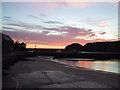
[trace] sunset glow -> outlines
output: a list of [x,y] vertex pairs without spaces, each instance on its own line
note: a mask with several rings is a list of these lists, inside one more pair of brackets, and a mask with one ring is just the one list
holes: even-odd
[[46,49],[44,48],[48,49],[52,48],[50,49],[62,49],[66,47],[63,46],[56,46],[58,45],[54,46],[50,45],[52,46],[48,45],[45,45],[35,44],[27,44],[26,48],[42,48]]
[[26,48],[35,48],[35,44],[37,49],[38,48],[64,48],[68,45],[72,43],[80,43],[81,45],[85,45],[86,43],[95,42],[110,41],[114,41],[118,40],[118,21],[117,23],[118,17],[118,8],[117,4],[110,2],[60,2],[3,2],[2,5],[2,17],[3,23],[1,28],[3,33],[8,35],[11,36],[14,41],[24,42],[27,44]]

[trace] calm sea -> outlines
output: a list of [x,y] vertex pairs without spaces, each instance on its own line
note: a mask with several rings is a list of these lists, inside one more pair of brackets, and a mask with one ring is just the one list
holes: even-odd
[[91,69],[104,71],[116,73],[120,73],[120,71],[118,70],[120,67],[118,64],[120,61],[116,60],[118,59],[107,60],[103,60],[105,61],[101,60],[89,59],[75,58],[62,58],[60,59],[52,59],[53,61],[58,62],[60,63],[69,65],[75,67],[79,67]]

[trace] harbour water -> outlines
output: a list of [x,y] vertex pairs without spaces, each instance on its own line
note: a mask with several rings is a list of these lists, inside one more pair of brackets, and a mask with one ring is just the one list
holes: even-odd
[[116,59],[112,60],[114,59],[110,60],[101,60],[89,59],[75,58],[62,58],[60,59],[52,59],[53,61],[58,62],[60,63],[69,65],[74,67],[83,68],[91,69],[96,70],[104,71],[116,73],[120,73],[119,69],[120,67],[118,64],[120,62]]

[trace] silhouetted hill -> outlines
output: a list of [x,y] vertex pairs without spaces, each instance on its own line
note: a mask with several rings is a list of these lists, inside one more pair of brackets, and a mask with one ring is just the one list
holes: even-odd
[[77,43],[73,43],[65,47],[65,52],[81,52],[83,50],[83,46]]
[[97,52],[120,52],[119,49],[120,51],[120,41],[115,41],[113,42],[100,42],[88,43],[85,45],[84,46],[84,51]]

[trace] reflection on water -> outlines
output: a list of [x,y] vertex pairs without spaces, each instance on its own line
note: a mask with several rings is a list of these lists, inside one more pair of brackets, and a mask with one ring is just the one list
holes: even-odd
[[52,60],[54,61],[64,64],[70,65],[74,67],[79,67],[92,69],[97,70],[105,71],[109,72],[120,73],[118,70],[119,67],[118,64],[119,61],[117,60],[108,60],[104,61],[96,60],[87,60],[87,62],[84,58],[83,60],[81,59],[75,59],[71,58],[73,59],[69,59],[65,58],[67,59],[63,58],[65,59],[56,59]]

